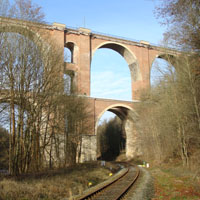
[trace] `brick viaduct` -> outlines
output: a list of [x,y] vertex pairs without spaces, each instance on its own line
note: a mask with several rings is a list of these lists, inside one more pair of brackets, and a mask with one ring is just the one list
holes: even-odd
[[[82,95],[90,96],[91,61],[93,56],[97,49],[104,48],[112,49],[120,54],[126,61],[129,67],[131,76],[132,98],[132,102],[124,101],[120,101],[107,99],[89,98],[93,113],[94,130],[91,131],[96,133],[98,121],[105,111],[110,111],[114,113],[122,119],[124,124],[124,128],[126,133],[126,156],[129,158],[137,156],[140,156],[141,152],[138,137],[138,133],[136,129],[135,122],[137,118],[137,115],[134,111],[135,104],[138,103],[140,91],[143,89],[150,87],[150,75],[152,63],[154,62],[155,58],[162,58],[166,59],[169,55],[174,55],[177,53],[172,50],[162,48],[157,46],[151,45],[147,42],[143,41],[137,42],[101,34],[96,34],[85,28],[75,29],[63,28],[64,42],[64,47],[67,47],[71,52],[71,63],[66,63],[66,71],[71,69],[74,73],[74,80],[79,90]],[[85,159],[87,160],[89,150],[91,150],[90,159],[96,158],[96,151],[95,146],[96,138],[91,137],[86,139],[89,142],[85,142]],[[54,24],[55,28],[60,29],[59,24]],[[88,151],[87,146],[91,146]]]
[[[93,124],[89,135],[83,137],[82,158],[84,160],[96,159],[96,130],[99,119],[105,111],[110,111],[114,113],[122,119],[124,123],[124,128],[126,132],[126,157],[132,157],[140,155],[140,146],[138,140],[138,133],[134,125],[137,115],[134,111],[134,105],[139,102],[139,94],[142,89],[150,87],[150,74],[153,61],[157,58],[166,58],[167,55],[174,55],[178,53],[171,49],[167,49],[150,44],[144,41],[137,42],[128,40],[121,38],[106,35],[94,33],[88,29],[82,28],[76,29],[68,28],[63,24],[57,23],[53,23],[53,25],[44,25],[40,24],[34,25],[34,23],[24,22],[24,26],[40,26],[42,30],[45,30],[56,42],[60,49],[64,52],[64,48],[68,48],[71,53],[70,63],[65,63],[64,73],[70,74],[73,85],[76,85],[80,95],[84,95],[88,99],[90,107],[92,111],[91,123]],[[90,96],[91,64],[92,58],[96,50],[101,48],[106,48],[111,49],[119,53],[126,61],[129,67],[131,74],[132,97],[132,101],[122,101],[109,99],[91,98]],[[18,22],[17,20],[9,20],[10,27],[13,26],[17,26]],[[1,21],[5,21],[7,24],[8,19],[1,18]]]

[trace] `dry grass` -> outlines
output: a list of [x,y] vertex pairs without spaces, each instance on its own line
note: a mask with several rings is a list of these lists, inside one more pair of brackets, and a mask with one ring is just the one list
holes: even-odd
[[152,199],[155,200],[200,200],[200,183],[198,180],[194,180],[193,175],[192,173],[179,167],[177,168],[154,168],[150,169],[151,173],[154,178],[155,188],[155,197]]
[[15,178],[12,177],[8,178],[3,178],[0,182],[0,200],[14,200],[12,199],[19,200],[47,200],[68,198],[72,196],[72,195],[76,195],[81,193],[90,186],[87,186],[89,182],[95,185],[109,178],[110,169],[103,168],[96,164],[82,164],[72,169],[64,169],[41,174],[42,175],[33,175]]

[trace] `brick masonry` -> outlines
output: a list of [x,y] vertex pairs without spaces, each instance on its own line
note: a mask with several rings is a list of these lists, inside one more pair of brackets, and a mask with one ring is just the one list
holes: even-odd
[[[100,118],[105,111],[110,111],[114,113],[123,120],[126,133],[126,154],[127,158],[132,158],[141,154],[137,130],[135,125],[136,123],[136,114],[134,110],[134,104],[138,103],[140,92],[144,89],[150,87],[150,73],[152,64],[156,57],[163,58],[167,55],[177,55],[178,52],[171,49],[166,49],[156,46],[151,45],[146,41],[136,42],[99,34],[92,33],[89,29],[82,28],[78,29],[67,29],[64,24],[56,23],[49,25],[35,24],[31,22],[20,22],[20,26],[22,25],[29,28],[34,31],[35,27],[40,28],[42,34],[45,32],[53,39],[62,53],[64,52],[64,47],[69,48],[72,54],[71,63],[65,63],[65,71],[73,71],[73,79],[72,83],[76,86],[77,90],[80,95],[84,95],[87,99],[89,104],[89,109],[91,113],[91,120],[90,118],[91,128],[89,131],[89,136],[83,136],[82,161],[90,159],[96,159],[96,141],[97,125]],[[91,62],[95,51],[100,48],[108,48],[114,50],[124,57],[129,67],[131,74],[132,98],[133,102],[94,98],[90,98],[90,92]],[[0,18],[1,23],[10,24],[9,28],[18,26],[18,20]],[[88,147],[90,147],[90,151],[88,151]]]

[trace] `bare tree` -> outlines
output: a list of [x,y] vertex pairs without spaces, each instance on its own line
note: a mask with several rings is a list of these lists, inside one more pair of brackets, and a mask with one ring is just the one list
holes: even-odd
[[200,48],[200,23],[199,19],[200,15],[200,2],[197,0],[162,0],[160,4],[156,9],[156,13],[158,18],[162,21],[162,23],[168,26],[168,30],[165,34],[165,39],[166,39],[172,43],[175,47],[179,46],[185,49],[189,50],[193,50],[197,52],[199,52]]
[[[35,27],[34,30],[30,30],[27,23],[17,20],[17,26],[12,26],[12,22],[10,23],[9,19],[1,18],[1,29],[0,36],[1,50],[0,57],[1,63],[0,71],[1,101],[7,108],[10,127],[10,159],[9,163],[10,173],[16,174],[26,172],[30,170],[30,166],[35,170],[37,170],[41,163],[40,142],[40,138],[44,131],[42,129],[46,116],[51,115],[52,110],[48,109],[52,105],[55,98],[53,96],[60,92],[61,86],[61,79],[59,73],[62,69],[62,52],[58,52],[52,42],[47,42],[46,36],[43,34],[40,38],[37,33],[42,31]],[[42,22],[44,17],[40,7],[33,5],[31,1],[16,0],[12,6],[8,1],[2,1],[0,12],[2,16],[32,21]],[[6,109],[4,105],[3,111]]]
[[14,2],[12,4],[8,1],[10,0],[0,0],[0,16],[11,18],[17,18],[17,19],[30,21],[39,22],[41,23],[44,22],[44,14],[41,7],[36,4],[35,4],[30,0],[14,0]]
[[[144,146],[145,152],[150,151],[156,161],[162,162],[167,159],[181,158],[183,165],[189,167],[191,162],[190,159],[192,154],[198,150],[199,138],[199,111],[200,107],[199,82],[199,74],[196,69],[198,64],[197,60],[192,55],[179,55],[174,62],[174,67],[168,66],[168,71],[154,88],[142,98],[143,102],[139,111],[140,113],[144,113],[143,108],[148,114],[148,118],[142,115],[145,119],[144,122],[149,125],[147,129],[143,128],[144,125],[142,121],[140,122],[142,125],[142,135],[141,133],[142,140],[146,141]],[[150,149],[150,144],[153,144],[154,148]],[[149,144],[148,140],[153,142]],[[153,135],[153,138],[148,138]],[[194,146],[194,140],[196,144]],[[147,134],[151,133],[150,136]],[[151,151],[155,150],[155,152]]]
[[[43,15],[40,7],[33,5],[30,0],[16,0],[14,5],[9,5],[9,1],[2,1],[0,11],[6,8],[2,15],[10,18],[1,18],[0,25],[0,44],[1,48],[0,55],[0,104],[1,123],[9,129],[9,170],[11,174],[25,173],[29,171],[37,171],[44,167],[64,166],[76,163],[78,158],[80,157],[81,135],[86,134],[89,129],[88,117],[90,113],[87,106],[87,101],[77,95],[74,91],[65,91],[71,89],[66,86],[66,81],[63,77],[64,70],[63,63],[63,49],[58,47],[49,37],[48,33],[42,30],[43,24],[33,23],[30,21],[39,22],[43,22]],[[10,19],[16,16],[17,19]],[[11,25],[13,21],[15,25]]]
[[[63,64],[62,61],[62,53],[55,49],[52,44],[43,42],[39,37],[32,38],[32,33],[29,34],[26,28],[17,28],[16,33],[9,33],[1,32],[2,39],[1,42],[2,46],[1,53],[1,91],[4,91],[2,102],[6,102],[9,106],[10,120],[10,132],[12,136],[10,143],[10,168],[14,171],[11,173],[21,173],[28,170],[29,166],[37,170],[40,165],[40,135],[44,133],[40,126],[46,121],[46,116],[51,116],[53,103],[61,91],[62,87],[62,80],[59,73],[62,69]],[[17,32],[20,29],[20,34]]]

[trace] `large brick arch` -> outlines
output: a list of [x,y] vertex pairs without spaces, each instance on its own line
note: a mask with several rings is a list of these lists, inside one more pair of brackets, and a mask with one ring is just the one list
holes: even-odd
[[[125,60],[129,68],[131,77],[131,91],[132,99],[134,99],[135,91],[135,83],[136,85],[138,81],[142,81],[142,75],[140,69],[139,63],[135,54],[125,45],[117,42],[103,41],[100,40],[95,42],[94,43],[92,47],[92,55],[91,60],[93,56],[98,49],[104,49],[102,48],[110,49],[120,54]],[[90,72],[91,74],[91,71]]]
[[150,67],[150,71],[151,69],[153,64],[156,59],[159,58],[165,60],[171,64],[174,65],[177,59],[177,57],[178,55],[167,53],[160,52],[159,54],[155,55],[155,57],[151,60]]
[[162,52],[158,52],[160,53],[156,55],[155,56],[151,61],[150,68],[149,76],[149,80],[151,80],[151,77],[152,67],[156,59],[158,58],[162,59],[166,61],[171,65],[176,68],[177,58],[178,60],[178,54],[172,54],[165,52],[166,53]]
[[35,41],[42,38],[40,36],[37,32],[35,32],[28,27],[26,27],[19,25],[2,25],[0,28],[0,32],[16,33],[17,33],[26,37],[33,41]]
[[128,114],[130,111],[134,112],[132,107],[122,103],[117,103],[119,104],[114,104],[106,107],[102,109],[102,111],[100,113],[96,114],[97,118],[96,116],[95,127],[95,135],[97,134],[97,130],[98,124],[100,119],[106,111],[109,111],[115,114],[122,120],[126,120],[127,116],[128,118]]
[[[42,27],[41,28],[41,24],[36,24],[32,22],[16,20],[17,19],[9,19],[8,21],[4,21],[5,19],[0,18],[0,22],[1,24],[0,28],[0,32],[18,34],[23,36],[27,38],[32,41],[35,45],[39,47],[41,43],[47,49],[52,47],[50,45],[49,42],[51,37],[49,37],[49,33],[51,33]],[[53,42],[53,37],[52,40]],[[42,48],[44,48],[43,46]]]
[[137,114],[131,105],[126,104],[126,102],[122,103],[113,104],[109,106],[107,106],[103,109],[101,109],[102,111],[98,113],[96,118],[95,125],[95,135],[97,139],[97,130],[99,121],[102,115],[107,111],[109,111],[117,115],[122,121],[123,127],[124,132],[125,130],[126,138],[126,157],[128,158],[132,158],[134,154],[135,158],[136,157],[141,155],[141,151],[139,142],[138,141],[139,134],[136,127],[137,120],[138,116]]
[[92,52],[92,56],[93,56],[95,52],[99,49],[105,48],[114,50],[116,52],[120,54],[126,61],[129,67],[131,75],[131,79],[133,83],[134,82],[138,80],[142,80],[142,76],[140,70],[139,64],[137,59],[135,55],[126,45],[115,42],[110,42],[106,41],[108,42],[102,42],[95,47],[95,46],[93,47]]

